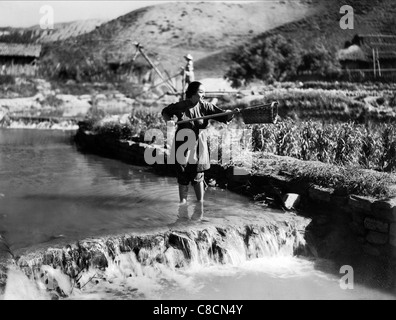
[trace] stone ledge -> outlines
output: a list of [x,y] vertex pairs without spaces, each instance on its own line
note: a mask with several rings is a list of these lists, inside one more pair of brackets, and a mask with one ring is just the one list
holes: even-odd
[[388,243],[389,241],[389,236],[390,235],[381,233],[374,231],[369,231],[369,232],[366,237],[366,240],[371,244],[380,245],[384,245]]
[[374,202],[371,209],[371,213],[374,217],[391,222],[396,222],[396,197],[395,197],[387,199],[379,200],[378,200]]
[[375,201],[376,199],[369,197],[360,196],[354,195],[350,195],[348,199],[348,205],[352,208],[363,213],[368,214],[370,213],[372,209],[372,205]]
[[369,230],[374,231],[380,232],[381,233],[385,233],[385,234],[389,232],[389,223],[378,220],[373,218],[368,217],[364,219],[364,227]]
[[395,247],[396,247],[396,223],[390,223],[389,234],[390,240],[390,244]]
[[312,185],[309,189],[308,194],[309,198],[317,202],[322,202],[326,203],[326,204],[331,202],[331,196],[334,190],[335,189],[330,188],[326,188],[314,185]]

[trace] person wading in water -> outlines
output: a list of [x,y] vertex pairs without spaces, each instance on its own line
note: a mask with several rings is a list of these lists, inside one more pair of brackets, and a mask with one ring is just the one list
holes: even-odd
[[[208,141],[207,140],[207,131],[203,130],[208,126],[209,119],[200,119],[181,124],[177,127],[171,153],[175,151],[177,179],[179,187],[179,191],[180,203],[186,203],[190,183],[194,188],[197,201],[203,203],[204,197],[204,172],[210,168]],[[202,83],[197,81],[193,81],[189,85],[186,91],[186,99],[169,105],[162,110],[162,115],[165,121],[170,121],[176,117],[178,121],[186,120],[226,112],[213,104],[204,100],[205,94],[205,89]],[[225,123],[231,121],[234,114],[216,117],[215,120]],[[184,140],[178,141],[177,137],[180,131],[179,140],[184,137]],[[180,154],[185,149],[185,153]],[[197,161],[190,161],[194,159]]]

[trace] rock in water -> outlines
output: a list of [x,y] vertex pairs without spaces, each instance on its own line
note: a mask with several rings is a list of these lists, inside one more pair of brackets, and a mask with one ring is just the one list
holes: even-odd
[[284,205],[287,210],[291,210],[296,208],[298,205],[300,201],[300,197],[298,194],[292,193],[288,193],[284,195],[283,198]]

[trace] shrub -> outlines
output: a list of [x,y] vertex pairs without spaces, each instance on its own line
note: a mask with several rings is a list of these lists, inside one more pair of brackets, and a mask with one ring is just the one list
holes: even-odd
[[278,80],[282,81],[295,75],[300,62],[300,48],[297,42],[288,40],[280,35],[276,35],[263,39],[259,40],[254,44],[250,46],[243,45],[233,52],[231,56],[232,65],[224,76],[230,79],[234,87],[238,87],[243,84],[248,83],[256,79],[268,81]]
[[303,55],[302,53],[301,63],[298,68],[298,72],[309,72],[315,74],[319,74],[325,76],[331,74],[336,74],[341,72],[341,66],[338,60],[333,52],[337,52],[334,50],[331,52],[322,45],[317,45],[312,49],[308,50],[304,50]]

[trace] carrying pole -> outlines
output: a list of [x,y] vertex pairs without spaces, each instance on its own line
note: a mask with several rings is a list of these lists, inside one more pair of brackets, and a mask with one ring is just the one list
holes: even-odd
[[135,43],[135,44],[139,51],[142,55],[147,61],[153,69],[154,69],[161,79],[169,88],[173,94],[177,94],[177,90],[169,80],[170,79],[165,79],[161,73],[158,69],[154,64],[144,52],[143,50],[143,46],[139,43]]
[[185,98],[185,94],[186,78],[185,70],[183,67],[182,74],[182,85],[181,100],[184,100]]
[[181,124],[187,123],[191,121],[199,120],[204,119],[210,119],[218,117],[226,116],[238,113],[242,113],[242,117],[244,112],[250,110],[254,110],[260,108],[277,106],[278,102],[274,102],[260,105],[247,108],[242,110],[238,108],[232,111],[225,112],[217,114],[209,115],[190,119],[182,120],[175,123],[176,125]]
[[240,110],[239,109],[235,109],[237,110],[227,112],[219,113],[220,114],[209,115],[201,117],[184,120],[176,122],[176,124],[182,124],[187,123],[191,121],[199,120],[204,119],[211,119],[216,117],[220,117],[235,114],[240,112]]

